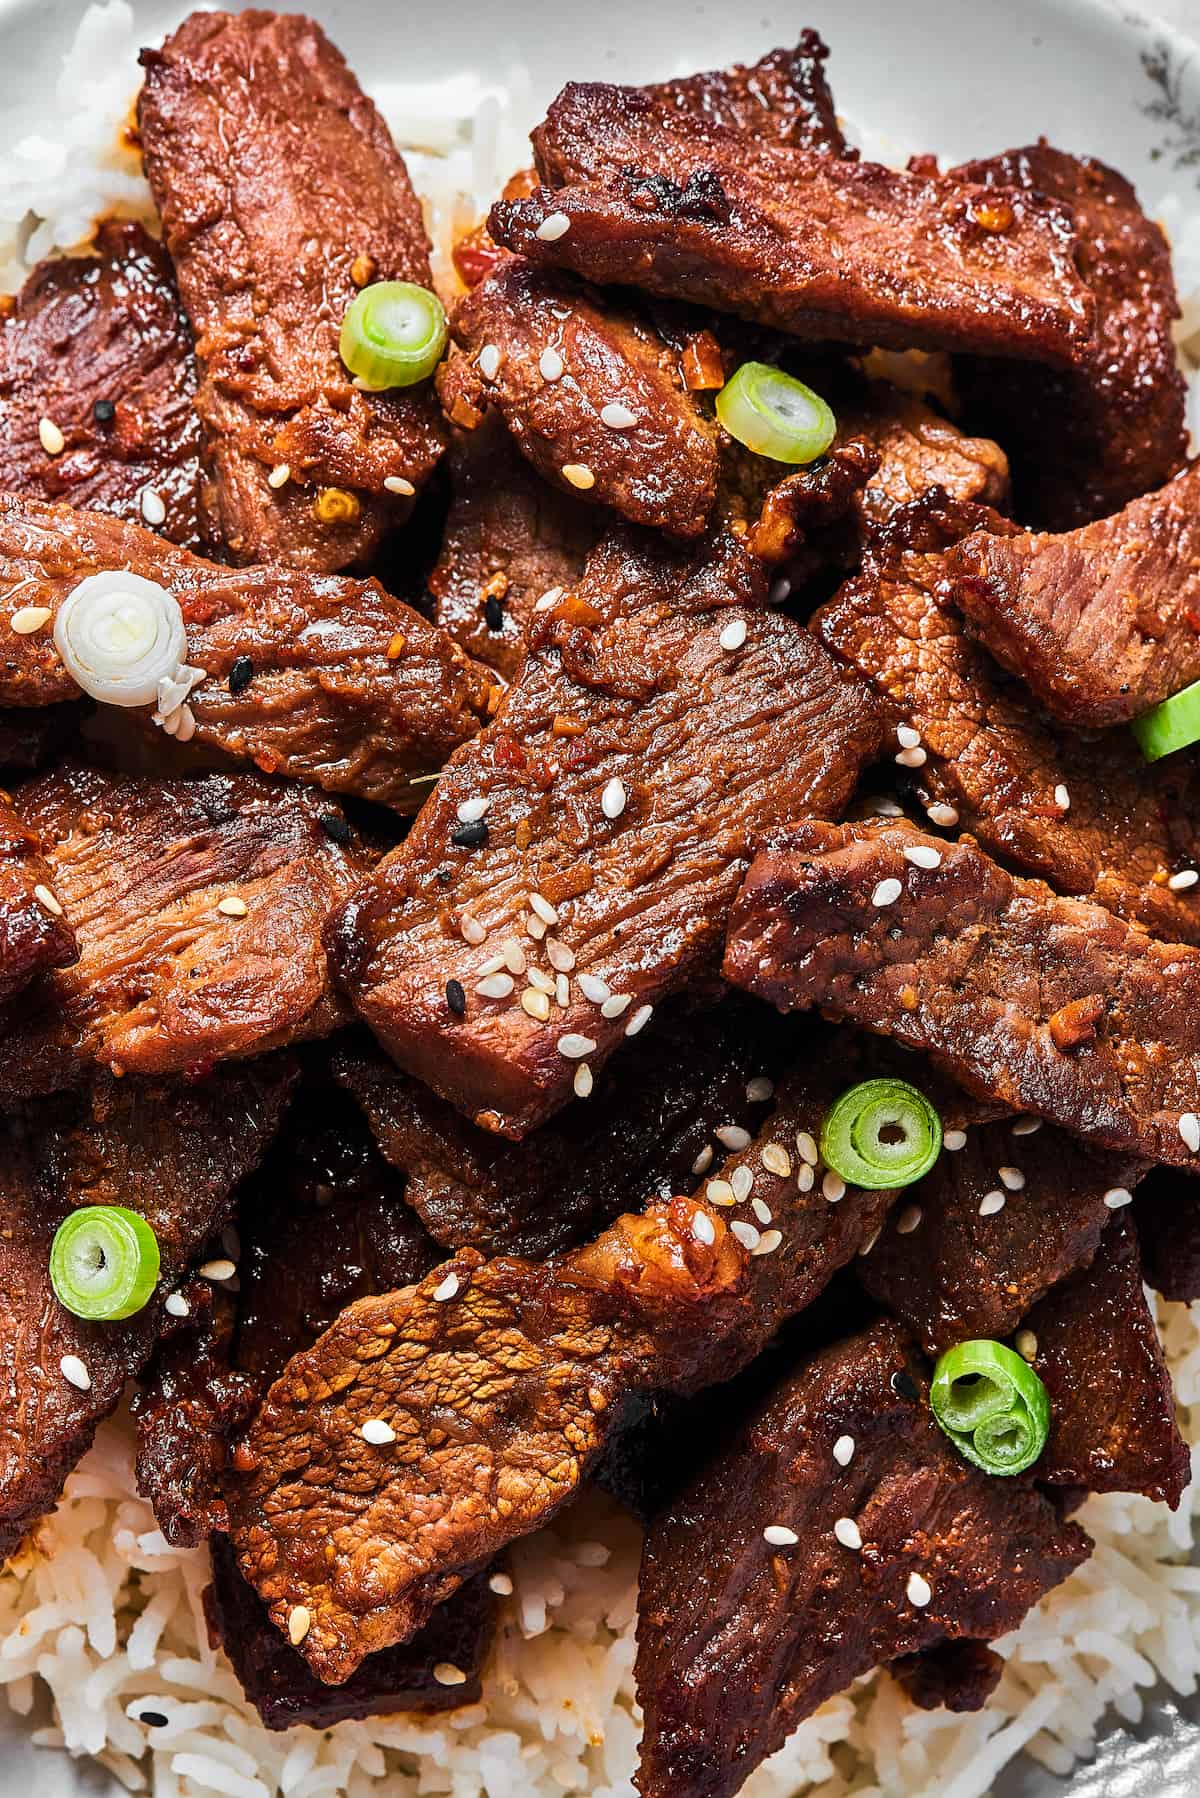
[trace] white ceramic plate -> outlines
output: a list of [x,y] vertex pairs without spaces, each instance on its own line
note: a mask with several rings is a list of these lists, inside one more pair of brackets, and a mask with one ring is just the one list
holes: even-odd
[[[1173,189],[1200,214],[1200,45],[1129,10],[1090,0],[854,0],[760,0],[750,6],[707,0],[459,0],[440,15],[392,0],[310,0],[305,9],[320,19],[370,89],[471,77],[483,89],[511,91],[518,125],[528,127],[567,79],[648,80],[755,57],[776,44],[794,42],[800,25],[816,26],[831,46],[831,82],[841,113],[891,143],[897,157],[919,148],[958,158],[984,154],[1047,134],[1060,148],[1096,154],[1127,173],[1151,208]],[[1010,1772],[998,1789],[1008,1798],[1195,1798],[1200,1792],[1200,1703],[1159,1703],[1136,1734],[1114,1726],[1095,1762],[1064,1783],[1031,1766]],[[0,0],[0,145],[34,129],[52,140],[54,76],[83,10],[82,0]],[[0,1798],[106,1798],[115,1791],[101,1771],[28,1746],[28,1729],[0,1709]],[[132,0],[145,42],[169,30],[187,10],[187,0]],[[1183,0],[1185,19],[1194,8],[1194,34],[1200,39],[1200,0]]]

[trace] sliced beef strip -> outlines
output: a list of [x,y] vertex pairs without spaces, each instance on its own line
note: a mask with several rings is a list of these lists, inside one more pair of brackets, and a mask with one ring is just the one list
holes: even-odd
[[785,145],[839,157],[854,156],[841,131],[823,65],[829,53],[816,30],[804,29],[795,47],[774,49],[752,65],[735,65],[636,89],[654,112],[667,119],[683,114],[691,121]]
[[1009,497],[1009,460],[997,442],[985,437],[968,435],[917,397],[873,380],[861,397],[836,406],[840,441],[851,437],[865,441],[878,453],[878,468],[863,490],[857,509],[860,534],[869,540],[906,507],[936,488],[959,504],[976,503],[1005,511]]
[[334,1072],[362,1104],[385,1156],[406,1178],[405,1196],[436,1240],[451,1249],[470,1245],[489,1255],[505,1253],[540,1258],[579,1243],[643,1201],[689,1189],[698,1158],[713,1159],[713,1136],[718,1129],[754,1129],[766,1101],[748,1096],[748,1083],[774,1077],[786,1052],[786,1035],[762,1009],[732,1001],[706,1012],[677,1007],[656,1031],[635,1039],[623,1057],[620,1075],[593,1099],[574,1101],[526,1141],[516,1145],[467,1123],[457,1111],[377,1053],[349,1050],[338,1053]]
[[[177,543],[200,546],[200,429],[193,405],[197,378],[191,338],[166,252],[133,221],[107,220],[98,229],[93,255],[40,262],[0,322],[0,446],[6,491],[98,509],[141,522],[144,495],[154,494],[166,509],[160,532]],[[48,417],[64,436],[65,450],[51,457],[41,442],[38,425]]]
[[1147,768],[1123,733],[1087,739],[1049,722],[1021,688],[1005,677],[986,651],[969,637],[960,614],[949,599],[944,559],[936,550],[883,546],[809,623],[816,636],[874,687],[896,725],[917,731],[924,760],[910,779],[932,820],[969,829],[989,851],[1066,893],[1093,897],[1108,909],[1171,941],[1200,941],[1200,908],[1192,892],[1170,888],[1169,877],[1200,859],[1200,785],[1195,758],[1185,753]]
[[[656,1522],[645,1541],[640,1582],[637,1682],[645,1723],[637,1785],[644,1798],[727,1798],[823,1701],[878,1664],[965,1638],[974,1641],[1003,1635],[1089,1555],[1090,1541],[1023,1477],[999,1481],[982,1474],[960,1457],[932,1420],[922,1368],[898,1326],[885,1322],[801,1366],[758,1410],[731,1451],[719,1457]],[[836,1520],[855,1521],[864,1546],[852,1551],[834,1537]],[[844,1469],[833,1459],[833,1444],[843,1434],[854,1438],[854,1455]],[[763,1536],[772,1525],[795,1532],[795,1546],[773,1547]],[[915,1577],[930,1594],[924,1606],[911,1596]]]
[[[741,580],[741,563],[705,556],[693,565],[656,543],[614,533],[593,552],[583,581],[538,620],[522,670],[488,731],[450,762],[412,832],[332,920],[327,939],[338,973],[360,1014],[398,1062],[482,1126],[519,1139],[567,1101],[662,999],[704,980],[713,968],[729,906],[754,845],[770,828],[800,814],[838,812],[881,741],[876,706],[859,682],[842,674],[806,631],[760,606],[761,587]],[[567,1003],[539,1019],[540,999],[485,971],[511,937],[543,984],[565,971]],[[617,1015],[602,1015],[607,993],[629,1002]]]
[[1113,1213],[1104,1201],[1110,1193],[1117,1199],[1135,1186],[1144,1166],[1083,1146],[1061,1130],[1029,1119],[989,1122],[966,1130],[961,1148],[944,1150],[934,1170],[905,1194],[858,1273],[868,1291],[905,1322],[933,1358],[964,1339],[1007,1337],[1037,1300],[1071,1273],[1090,1264]]
[[1144,1294],[1136,1228],[1124,1213],[1105,1232],[1094,1261],[1048,1294],[1024,1320],[1038,1341],[1033,1363],[1052,1401],[1050,1437],[1035,1470],[1039,1481],[1091,1491],[1138,1492],[1175,1508],[1191,1477],[1190,1453],[1177,1425],[1173,1390],[1156,1324]]
[[[97,1423],[114,1408],[128,1379],[149,1356],[159,1329],[158,1302],[123,1323],[88,1324],[62,1308],[49,1285],[49,1251],[57,1226],[78,1204],[119,1204],[143,1214],[156,1232],[162,1260],[162,1293],[170,1290],[197,1251],[229,1218],[235,1184],[259,1161],[280,1121],[296,1071],[289,1061],[272,1058],[189,1085],[151,1085],[99,1076],[88,1091],[27,1108],[8,1106],[0,1130],[3,1142],[0,1206],[5,1253],[0,1258],[0,1561],[11,1552],[31,1525],[53,1504],[67,1475],[89,1445]],[[60,1368],[65,1355],[80,1358],[91,1382],[84,1390],[66,1380]]]
[[[209,477],[204,503],[208,526],[238,562],[278,562],[320,572],[363,563],[389,525],[406,517],[409,493],[430,473],[442,449],[436,402],[430,386],[379,393],[357,389],[337,352],[341,319],[359,287],[369,282],[400,279],[431,288],[428,241],[405,167],[378,112],[316,23],[297,14],[193,12],[160,49],[142,52],[145,79],[137,112],[146,168],[187,312],[196,331],[200,377],[196,405],[204,431]],[[290,469],[290,480],[273,489],[267,478],[280,465]]]
[[715,502],[718,468],[716,427],[681,383],[676,357],[647,323],[571,280],[509,257],[458,302],[451,317],[451,332],[462,353],[444,364],[437,380],[444,409],[455,420],[464,404],[475,414],[498,408],[518,448],[546,481],[568,495],[611,507],[630,522],[690,538],[702,533]]
[[976,532],[949,553],[954,602],[965,612],[973,630],[1004,665],[1020,676],[1054,717],[1081,728],[1099,728],[1131,719],[1200,678],[1200,464],[1194,464],[1159,491],[1135,500],[1114,516],[1060,535],[1031,533],[1000,537]]
[[[1076,236],[1068,209],[1020,189],[996,191],[798,149],[681,114],[670,119],[635,90],[600,84],[570,84],[532,136],[543,187],[526,198],[498,202],[488,218],[493,237],[540,265],[565,268],[603,284],[624,284],[721,310],[800,337],[896,347],[953,348],[1070,365],[1091,346],[1095,303],[1075,269]],[[560,235],[539,236],[540,227],[555,213],[568,222]]]
[[1040,527],[1063,531],[1113,513],[1137,496],[1162,485],[1181,468],[1187,452],[1184,379],[1177,364],[1172,328],[1179,312],[1169,246],[1160,225],[1146,217],[1128,180],[1098,160],[1062,153],[1043,141],[951,170],[953,178],[991,186],[1031,189],[1068,205],[1079,231],[1079,269],[1097,301],[1096,345],[1076,373],[1045,375],[989,360],[964,360],[955,371],[956,385],[969,417],[1007,446],[1014,459],[1017,516]]
[[[1092,903],[1056,897],[1040,883],[1013,878],[970,843],[931,839],[905,823],[829,825],[802,823],[755,861],[734,909],[725,961],[726,977],[787,1010],[814,1006],[934,1055],[968,1090],[1057,1123],[1099,1146],[1200,1171],[1200,1062],[1195,1021],[1200,1012],[1200,950],[1156,941]],[[935,866],[915,865],[904,851],[938,859]]]
[[342,819],[313,793],[246,774],[175,780],[123,779],[81,766],[67,766],[35,778],[16,798],[20,816],[43,844],[53,886],[75,927],[81,955],[72,969],[49,973],[0,1013],[0,1092],[31,1094],[79,1084],[99,1065],[116,1074],[195,1074],[229,1058],[242,1059],[297,1040],[327,1035],[342,1018],[320,937],[323,922],[371,861],[360,844],[334,841],[321,818]]
[[602,526],[599,514],[549,487],[514,448],[503,422],[494,417],[473,430],[452,433],[447,458],[451,482],[451,498],[439,556],[428,580],[435,622],[471,656],[510,680],[524,655],[526,629],[541,598],[553,590],[573,589]]
[[[0,669],[0,704],[20,708],[56,706],[79,697],[79,689],[54,648],[51,620],[35,634],[12,633],[10,619],[25,606],[56,612],[80,580],[99,571],[127,570],[166,586],[180,604],[187,633],[187,660],[207,676],[188,696],[198,744],[263,768],[409,811],[418,809],[425,790],[418,782],[479,728],[495,700],[492,682],[447,636],[374,582],[278,569],[230,570],[172,548],[151,532],[103,514],[0,495],[0,579],[7,583],[0,611],[6,654]],[[150,707],[138,714],[152,730]]]
[[1173,1169],[1155,1169],[1140,1186],[1135,1197],[1135,1211],[1142,1262],[1147,1283],[1169,1300],[1191,1303],[1200,1300],[1200,1185]]
[[71,965],[78,959],[78,945],[70,919],[63,914],[63,902],[54,890],[55,875],[42,853],[40,836],[22,817],[7,794],[0,791],[0,1004],[9,1000],[39,974]]

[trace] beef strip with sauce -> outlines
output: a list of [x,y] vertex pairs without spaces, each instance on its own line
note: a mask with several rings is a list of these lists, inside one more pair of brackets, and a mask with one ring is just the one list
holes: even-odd
[[[152,522],[171,541],[200,548],[200,429],[193,405],[197,378],[191,338],[165,251],[134,221],[107,220],[98,229],[93,254],[40,262],[0,321],[0,443],[6,491],[111,512],[128,520]],[[47,418],[64,438],[63,450],[48,454],[40,428]]]
[[246,774],[169,781],[124,779],[76,764],[45,772],[15,796],[20,818],[42,843],[52,883],[75,928],[81,954],[73,967],[49,973],[0,1013],[0,1091],[29,1095],[79,1084],[99,1065],[116,1074],[189,1074],[332,1031],[345,1008],[334,992],[320,936],[323,922],[371,862],[360,843],[335,841],[321,821],[345,822],[313,793]]
[[847,403],[837,403],[838,439],[860,438],[878,452],[879,466],[867,483],[857,504],[860,537],[869,541],[905,509],[936,487],[950,500],[965,504],[971,502],[1005,510],[1009,501],[1009,464],[1003,449],[989,438],[968,435],[921,399],[872,380],[861,394],[849,395]]
[[1200,1185],[1173,1169],[1153,1169],[1139,1187],[1134,1202],[1141,1257],[1146,1281],[1167,1299],[1187,1303],[1200,1300]]
[[[146,529],[96,513],[0,495],[0,579],[8,583],[0,609],[7,656],[0,666],[0,703],[19,708],[50,707],[78,697],[79,689],[54,647],[51,619],[80,580],[99,571],[124,569],[161,584],[179,601],[187,635],[187,659],[207,676],[188,696],[197,745],[261,767],[408,811],[418,809],[425,792],[419,781],[480,728],[496,698],[491,680],[450,639],[375,582],[280,569],[231,570],[172,548]],[[11,618],[30,605],[51,613],[43,627],[26,635],[11,631]],[[136,714],[152,729],[149,706]]]
[[236,1183],[258,1162],[278,1127],[296,1071],[289,1061],[274,1057],[234,1071],[224,1069],[199,1082],[166,1087],[99,1076],[85,1092],[26,1107],[9,1105],[0,1128],[4,1140],[0,1200],[5,1247],[0,1276],[0,1563],[56,1499],[68,1473],[86,1450],[98,1422],[115,1407],[128,1380],[150,1355],[160,1323],[157,1301],[124,1322],[87,1323],[62,1307],[49,1285],[49,1253],[56,1228],[76,1205],[122,1205],[143,1215],[155,1231],[161,1256],[160,1294],[172,1289],[203,1244],[229,1220]]
[[[644,1798],[730,1798],[760,1762],[826,1699],[878,1664],[966,1638],[973,1641],[1003,1635],[1089,1555],[1090,1541],[1023,1477],[999,1480],[978,1472],[959,1455],[933,1421],[920,1362],[897,1325],[882,1323],[795,1371],[751,1418],[733,1450],[719,1457],[656,1522],[645,1541],[640,1582],[637,1683],[645,1723],[637,1785]],[[834,1533],[837,1520],[850,1520],[862,1547],[848,1547]],[[832,1450],[843,1435],[853,1439],[853,1458],[842,1468]],[[763,1536],[772,1529],[790,1533],[779,1547]]]
[[79,948],[70,918],[64,915],[62,901],[54,889],[55,875],[42,852],[41,838],[18,811],[7,793],[0,792],[0,1004],[8,1001],[40,974],[69,966],[78,960]]
[[1080,728],[1099,728],[1132,719],[1200,677],[1200,464],[1194,464],[1161,490],[1135,500],[1114,516],[1060,535],[1030,533],[1000,537],[981,532],[969,536],[948,555],[955,599],[974,631],[1003,664],[1027,682],[1035,697],[1052,715]]
[[802,823],[755,860],[732,914],[724,971],[728,978],[787,1010],[813,1006],[931,1054],[970,1091],[1057,1123],[1097,1145],[1200,1172],[1200,1056],[1194,1023],[1200,1007],[1200,950],[1158,941],[1092,903],[1056,897],[1041,883],[1014,878],[967,841],[951,843],[924,835],[906,823],[831,825]]
[[356,386],[337,352],[342,317],[360,287],[394,279],[432,287],[428,242],[407,172],[379,113],[317,24],[301,16],[249,10],[239,14],[193,12],[159,49],[142,52],[145,80],[138,104],[138,124],[147,173],[187,312],[195,329],[200,376],[195,405],[203,427],[209,479],[204,498],[207,527],[239,562],[275,562],[325,572],[366,562],[389,525],[401,521],[442,450],[437,405],[430,386],[371,393]]
[[[875,704],[856,678],[844,677],[806,631],[761,607],[761,589],[739,556],[690,563],[656,543],[615,533],[594,551],[582,582],[538,619],[522,669],[488,730],[449,763],[412,831],[330,923],[329,951],[356,1009],[399,1063],[484,1127],[518,1139],[590,1084],[625,1036],[639,1032],[661,1000],[712,975],[727,912],[756,840],[792,816],[839,811],[881,740]],[[503,959],[509,939],[519,943],[530,973],[511,975]]]

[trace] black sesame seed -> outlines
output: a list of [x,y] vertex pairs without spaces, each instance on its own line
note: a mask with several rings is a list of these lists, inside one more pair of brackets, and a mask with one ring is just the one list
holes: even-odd
[[232,695],[237,695],[249,686],[254,676],[254,669],[251,657],[242,654],[235,659],[230,669],[228,680],[228,689]]
[[485,621],[489,631],[498,632],[502,630],[504,622],[504,613],[500,600],[492,594],[486,600],[484,609]]
[[907,1371],[902,1370],[893,1374],[891,1378],[891,1385],[894,1392],[899,1396],[911,1402],[915,1402],[920,1396],[918,1388]]
[[352,834],[350,825],[343,817],[331,813],[321,815],[318,821],[322,829],[330,839],[339,844],[349,843]]
[[166,1726],[168,1719],[163,1713],[152,1710],[147,1710],[139,1713],[139,1721],[151,1728],[161,1728]]
[[456,1016],[461,1017],[465,1016],[467,1007],[466,994],[463,986],[458,980],[452,979],[446,982],[445,995],[448,1008]]
[[93,409],[93,416],[96,423],[101,424],[108,424],[112,422],[115,416],[116,405],[111,400],[99,399],[94,402]]
[[477,848],[487,844],[489,835],[487,824],[483,819],[469,823],[460,825],[451,833],[451,841],[456,847]]

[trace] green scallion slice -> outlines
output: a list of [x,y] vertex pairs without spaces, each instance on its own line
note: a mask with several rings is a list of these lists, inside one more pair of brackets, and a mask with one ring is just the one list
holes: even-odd
[[82,1206],[71,1212],[58,1228],[51,1247],[49,1269],[52,1288],[65,1308],[81,1319],[104,1322],[126,1319],[144,1308],[157,1286],[161,1258],[155,1233],[143,1217],[121,1206]]
[[742,364],[716,397],[717,418],[728,434],[759,455],[788,464],[809,464],[827,451],[836,433],[836,419],[826,402],[809,387],[773,366],[754,361]]
[[936,1421],[965,1458],[989,1474],[1011,1477],[1032,1465],[1042,1453],[1049,1435],[1050,1401],[1042,1380],[1023,1358],[1003,1344],[986,1338],[961,1343],[941,1356],[936,1365],[930,1390],[930,1402]]
[[437,295],[428,290],[407,282],[388,281],[369,285],[360,291],[345,312],[338,347],[344,364],[364,385],[374,391],[408,386],[430,377],[445,351],[448,335],[446,313]]
[[899,1079],[879,1078],[860,1083],[839,1097],[824,1118],[819,1145],[823,1161],[848,1183],[872,1190],[907,1186],[922,1178],[935,1164],[942,1147],[942,1125],[937,1111],[918,1089]]
[[1190,685],[1131,722],[1131,729],[1145,759],[1152,762],[1200,740],[1200,680]]

